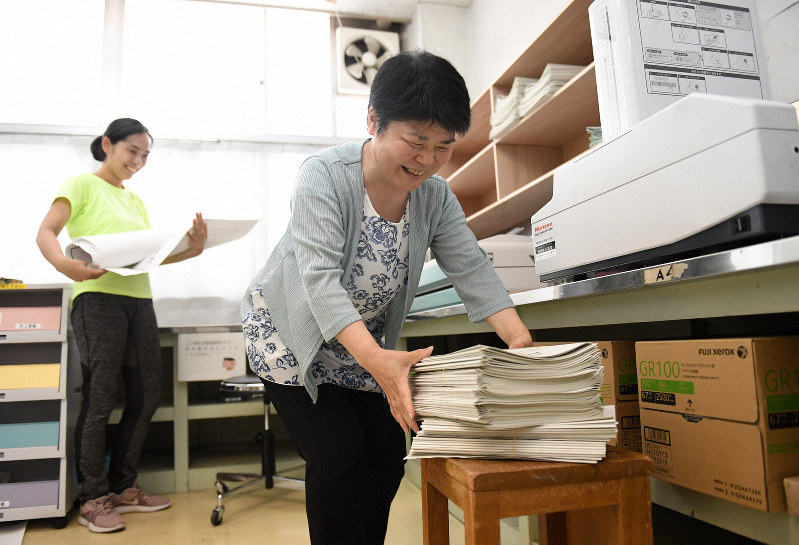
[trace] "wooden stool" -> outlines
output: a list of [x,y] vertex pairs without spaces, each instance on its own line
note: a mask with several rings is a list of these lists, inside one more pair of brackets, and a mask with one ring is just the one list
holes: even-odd
[[602,545],[653,545],[649,475],[653,468],[653,462],[643,454],[609,446],[606,458],[596,464],[443,458],[426,458],[421,460],[421,477],[424,545],[449,545],[448,498],[464,511],[465,545],[491,545],[500,543],[500,518],[539,514],[539,545],[583,544]]

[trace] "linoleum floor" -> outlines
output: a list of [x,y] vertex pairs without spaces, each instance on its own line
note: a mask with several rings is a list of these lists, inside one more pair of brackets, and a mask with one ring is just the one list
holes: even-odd
[[[222,524],[214,527],[209,520],[216,503],[216,494],[214,490],[169,494],[173,506],[160,512],[123,514],[126,530],[105,534],[94,534],[78,523],[76,509],[70,510],[67,527],[55,530],[49,520],[29,520],[22,545],[244,545],[302,545],[310,543],[304,509],[304,492],[278,488],[267,490],[262,487],[255,487],[234,494],[224,500],[225,511]],[[421,494],[417,486],[405,479],[392,506],[385,545],[414,545],[422,543]],[[450,515],[452,544],[464,544],[462,523]]]
[[[209,520],[216,503],[216,495],[213,489],[187,493],[169,494],[173,504],[168,510],[152,513],[131,513],[123,515],[127,527],[124,531],[107,534],[94,534],[78,523],[75,508],[69,513],[67,527],[55,530],[49,520],[33,520],[29,522],[21,545],[306,545],[310,543],[307,530],[304,507],[304,492],[282,488],[265,489],[255,486],[224,499],[225,511],[222,524],[214,527]],[[729,532],[659,506],[653,504],[654,545],[759,545],[759,542]],[[385,545],[422,545],[421,491],[412,481],[404,479],[392,507]],[[464,545],[463,524],[450,514],[450,545]],[[510,540],[503,537],[503,545],[509,545]]]

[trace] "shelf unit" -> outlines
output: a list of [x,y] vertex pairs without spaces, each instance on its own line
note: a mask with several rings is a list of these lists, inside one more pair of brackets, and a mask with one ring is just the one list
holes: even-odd
[[69,363],[74,355],[68,342],[68,314],[71,292],[70,285],[52,284],[32,285],[15,284],[0,286],[0,522],[53,517],[56,527],[63,526],[76,497],[76,491],[71,477],[73,413],[78,410]]
[[[525,222],[552,197],[553,170],[588,150],[589,140],[586,126],[599,126],[599,114],[588,13],[591,0],[573,0],[554,20],[472,105],[472,127],[468,134],[456,143],[451,161],[438,173],[448,180],[467,217],[467,223],[478,239],[501,233]],[[515,77],[539,77],[548,63],[579,65],[587,67],[544,102],[528,113],[508,132],[496,140],[489,140],[490,119],[496,97],[508,93]]]

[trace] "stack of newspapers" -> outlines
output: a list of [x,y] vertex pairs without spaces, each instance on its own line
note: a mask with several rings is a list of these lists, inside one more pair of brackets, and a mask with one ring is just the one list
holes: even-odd
[[525,116],[555,93],[559,89],[586,67],[580,66],[551,63],[547,64],[540,78],[534,82],[525,86],[523,94],[518,103],[518,114],[520,118]]
[[519,349],[502,349],[479,345],[445,355],[428,357],[412,366],[410,381],[416,415],[422,419],[421,429],[412,442],[408,458],[443,457],[523,459],[595,463],[605,457],[607,441],[617,435],[614,406],[602,406],[599,391],[603,376],[599,351],[594,343],[572,343]]
[[492,127],[489,134],[489,139],[496,139],[507,133],[511,128],[517,124],[520,118],[518,106],[521,99],[527,86],[536,83],[537,79],[521,77],[515,77],[511,89],[508,95],[500,95],[496,97],[494,109],[490,119],[490,123]]

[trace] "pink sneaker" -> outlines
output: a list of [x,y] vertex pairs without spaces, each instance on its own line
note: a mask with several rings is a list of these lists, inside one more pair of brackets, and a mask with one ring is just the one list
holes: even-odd
[[127,489],[118,495],[113,493],[109,495],[111,504],[117,513],[142,512],[151,512],[161,510],[167,508],[171,505],[171,501],[167,498],[149,494],[143,491],[136,482],[133,487]]
[[115,509],[111,502],[110,495],[106,495],[95,499],[86,501],[80,508],[80,515],[78,521],[81,525],[87,526],[91,532],[105,533],[117,531],[125,528],[125,524],[121,517]]

